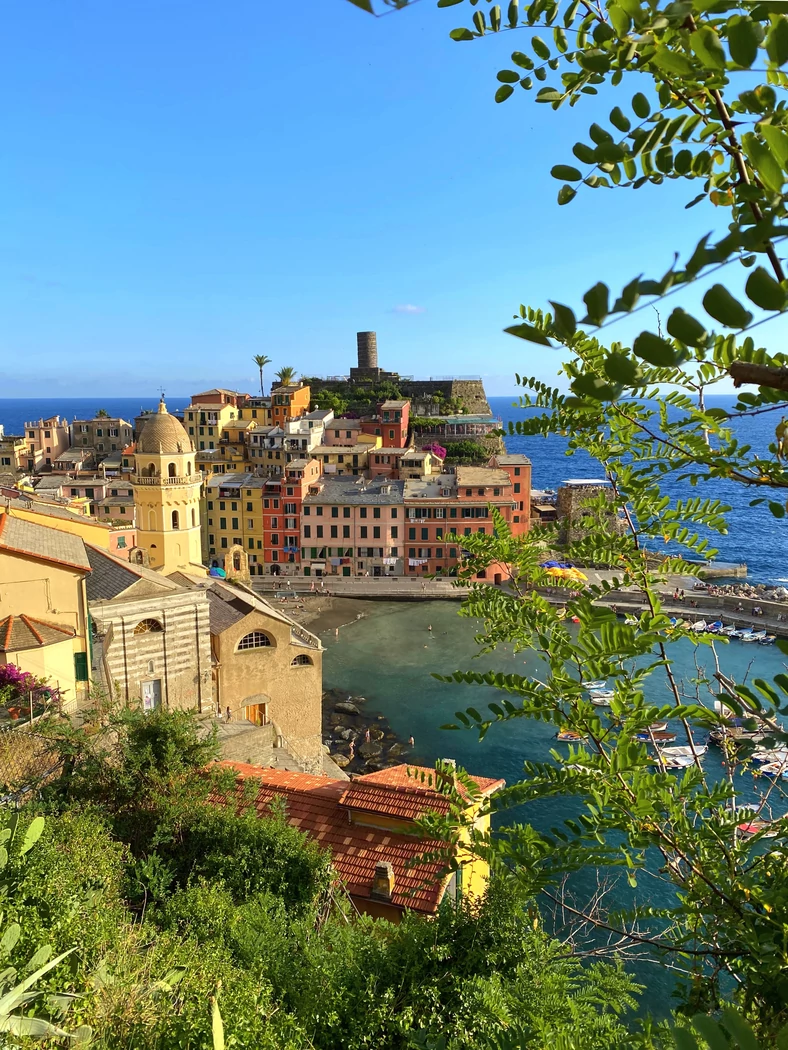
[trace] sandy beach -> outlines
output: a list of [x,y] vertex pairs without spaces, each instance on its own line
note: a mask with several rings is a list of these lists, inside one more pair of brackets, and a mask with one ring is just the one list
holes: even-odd
[[282,609],[297,622],[317,635],[352,623],[375,607],[378,603],[374,601],[329,595],[300,595],[296,601],[289,598],[285,603],[266,595],[274,606]]

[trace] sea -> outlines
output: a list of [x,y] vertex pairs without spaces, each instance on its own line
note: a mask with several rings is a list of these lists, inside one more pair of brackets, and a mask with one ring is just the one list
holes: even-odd
[[[699,496],[724,500],[730,507],[728,535],[709,534],[708,539],[719,551],[718,560],[727,563],[746,563],[750,581],[771,584],[788,584],[788,516],[777,520],[764,503],[752,508],[749,501],[763,494],[732,482],[716,481],[711,485],[693,488],[687,483],[668,478],[663,481],[664,491],[673,497]],[[58,414],[69,419],[91,417],[102,407],[112,416],[120,416],[130,421],[143,409],[155,409],[158,399],[154,396],[148,399],[115,397],[81,399],[52,397],[37,399],[0,399],[0,420],[6,434],[21,433],[25,421]],[[600,477],[600,465],[582,453],[567,457],[567,439],[555,434],[546,438],[515,436],[505,437],[508,451],[527,454],[533,463],[532,484],[535,489],[557,489],[566,478]],[[735,429],[740,442],[765,451],[774,438],[774,427],[780,420],[777,412],[737,419]],[[517,406],[515,397],[493,397],[488,399],[493,413],[507,429],[509,423],[525,418],[526,412]],[[709,407],[732,407],[735,396],[708,398]],[[167,397],[169,410],[183,409],[189,402],[189,397]]]

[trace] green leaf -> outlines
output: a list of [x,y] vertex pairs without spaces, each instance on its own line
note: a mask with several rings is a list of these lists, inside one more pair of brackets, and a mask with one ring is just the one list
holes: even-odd
[[772,125],[762,124],[759,128],[760,133],[765,140],[767,145],[772,153],[776,158],[783,169],[788,170],[788,135],[784,129]]
[[551,54],[550,49],[546,43],[539,36],[533,36],[531,43],[536,56],[545,61],[549,59]]
[[561,101],[563,97],[561,93],[555,89],[550,87],[541,89],[537,94],[536,101],[544,103]]
[[745,287],[749,299],[764,310],[781,310],[785,307],[787,295],[785,290],[780,283],[773,278],[764,267],[757,267],[749,276]]
[[752,315],[722,284],[714,284],[706,293],[703,298],[703,305],[707,312],[716,320],[727,327],[743,329],[752,321]]
[[748,16],[734,15],[728,21],[728,43],[731,57],[736,64],[744,68],[749,68],[755,60],[760,40],[758,28]]
[[784,16],[779,16],[771,27],[766,37],[766,50],[770,60],[778,66],[785,64],[788,59],[788,19]]
[[780,193],[784,182],[784,172],[771,151],[753,132],[746,132],[742,137],[742,145],[749,161],[766,187],[774,193]]
[[469,41],[475,39],[475,38],[472,32],[466,28],[458,28],[452,30],[449,35],[452,40],[457,41]]
[[13,923],[8,926],[0,940],[0,949],[5,954],[10,953],[16,945],[21,933],[21,926],[17,923]]
[[440,8],[444,8],[457,5],[458,4],[464,2],[464,0],[438,0],[437,7]]
[[564,205],[570,202],[576,195],[576,190],[566,183],[559,191],[557,197],[557,201],[559,205]]
[[506,328],[504,331],[519,338],[546,346],[553,346],[545,334],[528,323],[524,322],[520,324]]
[[573,146],[572,151],[576,158],[582,162],[588,164],[596,164],[596,155],[594,150],[586,144],[579,142]]
[[578,181],[582,179],[582,175],[580,171],[572,166],[559,164],[554,166],[551,170],[552,177],[564,181]]
[[40,838],[45,826],[45,819],[41,816],[36,816],[26,830],[20,851],[20,856],[26,854],[35,844]]
[[476,10],[473,15],[473,22],[479,35],[484,35],[486,28],[486,22],[484,12]]
[[583,298],[585,304],[587,309],[587,322],[596,325],[601,325],[605,318],[609,312],[608,300],[609,294],[609,289],[604,283],[600,282],[587,291]]
[[694,317],[686,312],[681,308],[677,308],[672,311],[666,325],[668,333],[681,342],[689,346],[698,347],[705,345],[708,338],[708,333],[703,324]]
[[507,84],[514,84],[520,81],[520,74],[511,70],[502,70],[497,73],[497,78],[499,82]]
[[612,3],[608,9],[608,12],[612,26],[619,38],[623,38],[628,34],[631,24],[631,19],[627,13],[619,4]]
[[726,55],[718,34],[711,26],[705,25],[690,34],[690,45],[701,60],[709,69],[721,71],[725,69]]
[[627,386],[635,385],[638,374],[638,366],[629,356],[619,352],[612,352],[605,358],[604,365],[605,372],[612,381]]
[[223,1023],[218,1003],[218,999],[215,995],[212,999],[212,1034],[213,1050],[225,1050],[225,1040]]
[[617,163],[623,160],[626,156],[626,152],[622,146],[610,141],[599,143],[594,152],[596,161],[600,163]]
[[630,131],[631,123],[619,107],[614,107],[610,114],[610,121],[617,129],[623,133]]
[[656,367],[670,367],[675,363],[676,355],[674,348],[669,342],[650,332],[641,332],[636,338],[633,344],[633,350],[636,355]]
[[647,118],[650,115],[651,109],[649,102],[645,95],[641,93],[638,93],[633,96],[632,103],[633,111],[638,118],[643,119]]
[[657,47],[654,55],[651,61],[660,71],[684,77],[691,77],[693,70],[693,66],[690,60],[683,53],[672,51],[665,47]]
[[351,3],[370,14],[374,13],[372,5],[371,0],[350,0]]
[[510,84],[503,84],[496,92],[494,98],[496,103],[504,102],[507,99],[513,94],[514,90],[513,86]]
[[514,64],[529,71],[533,69],[534,63],[530,56],[518,51],[512,53],[511,58]]
[[558,335],[563,338],[569,338],[574,335],[576,328],[576,320],[573,311],[568,307],[562,304],[550,300],[553,311],[553,327]]
[[786,511],[783,504],[773,501],[769,501],[768,506],[773,516],[779,519],[785,517]]
[[611,62],[611,58],[608,52],[600,49],[594,49],[587,52],[579,52],[577,59],[579,65],[586,71],[596,73],[605,73],[609,70]]

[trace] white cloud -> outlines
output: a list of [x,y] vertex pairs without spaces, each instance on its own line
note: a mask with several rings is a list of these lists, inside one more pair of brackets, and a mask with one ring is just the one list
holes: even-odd
[[398,305],[390,312],[401,314],[412,315],[425,313],[425,308],[421,306],[410,304],[401,304],[403,305]]

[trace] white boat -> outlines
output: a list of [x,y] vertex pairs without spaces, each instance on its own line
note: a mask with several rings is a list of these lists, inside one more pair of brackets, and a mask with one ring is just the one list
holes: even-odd
[[741,628],[736,630],[732,636],[740,640],[745,640],[753,633],[753,629],[750,627],[746,628]]
[[658,757],[653,760],[654,764],[669,769],[679,769],[686,768],[694,764],[694,759],[690,756],[665,756],[661,758]]
[[761,765],[759,769],[753,771],[756,775],[761,774],[768,776],[784,779],[788,779],[788,764],[782,761]]
[[756,749],[751,756],[753,761],[761,764],[784,763],[788,769],[788,750],[782,749]]
[[765,631],[760,631],[758,632],[752,631],[747,635],[740,638],[744,642],[760,642],[766,639],[767,636]]
[[629,617],[624,620],[625,625],[632,626],[636,626],[639,622],[637,618]]
[[[670,746],[661,748],[660,752],[663,756],[670,757],[693,757],[693,749],[688,745]],[[707,745],[694,744],[694,754],[700,757],[706,754],[708,749]]]
[[759,639],[759,644],[766,645],[774,644],[776,641],[776,636],[772,635],[766,634],[765,638]]
[[736,636],[737,628],[733,625],[729,625],[722,628],[719,633],[724,636],[731,637]]
[[702,632],[706,630],[707,625],[705,620],[700,620],[691,624],[690,629],[694,632]]
[[598,680],[585,683],[585,688],[588,690],[604,690],[607,684],[606,681]]
[[710,633],[714,633],[718,634],[722,632],[723,626],[723,622],[718,620],[708,624],[706,630]]
[[609,707],[614,696],[614,692],[610,691],[606,693],[600,693],[591,696],[591,701],[595,706],[604,707]]

